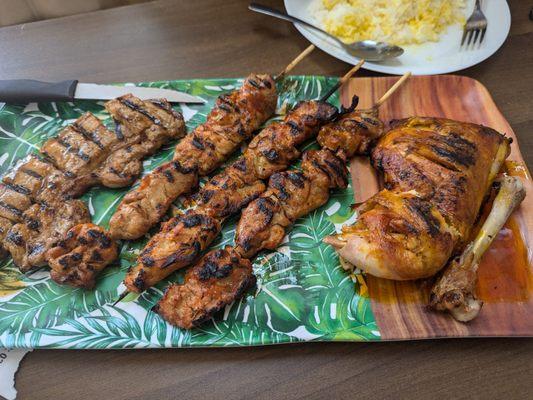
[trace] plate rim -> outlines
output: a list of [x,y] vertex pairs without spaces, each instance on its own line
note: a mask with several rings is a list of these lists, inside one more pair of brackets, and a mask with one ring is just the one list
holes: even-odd
[[[435,75],[448,74],[464,70],[479,64],[483,62],[495,54],[501,48],[508,38],[512,22],[510,8],[507,0],[502,0],[500,3],[505,14],[503,15],[504,21],[507,25],[505,35],[502,35],[503,40],[495,45],[494,48],[480,59],[473,62],[468,62],[460,66],[427,68],[413,73],[413,75]],[[329,45],[310,30],[298,24],[293,24],[294,26],[303,37],[323,51],[333,57],[349,64],[355,65],[360,59],[349,55],[341,51],[340,53],[331,50],[331,46]],[[362,68],[370,71],[382,73],[390,75],[401,75],[411,70],[407,67],[399,66],[388,66],[366,61]],[[295,0],[284,0],[285,11],[289,12],[290,5]]]

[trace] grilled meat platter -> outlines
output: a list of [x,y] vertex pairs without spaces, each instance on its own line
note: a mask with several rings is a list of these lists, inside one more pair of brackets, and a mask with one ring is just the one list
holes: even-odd
[[[151,310],[169,323],[183,329],[193,329],[217,317],[237,300],[253,293],[256,280],[253,263],[258,255],[277,251],[299,220],[325,205],[333,194],[350,186],[349,162],[355,157],[367,157],[382,181],[383,188],[363,203],[355,205],[351,222],[323,240],[335,251],[346,271],[396,281],[426,280],[431,288],[427,302],[431,310],[449,312],[457,321],[468,322],[478,316],[483,304],[477,297],[476,288],[479,261],[512,212],[526,196],[520,179],[504,173],[503,166],[510,153],[511,138],[486,126],[439,117],[412,116],[388,122],[380,119],[379,106],[359,110],[357,96],[352,97],[350,106],[338,109],[324,98],[303,100],[291,105],[283,115],[269,123],[278,106],[278,77],[266,74],[250,74],[236,90],[220,95],[202,123],[187,133],[184,118],[165,99],[141,100],[129,94],[107,102],[104,107],[114,123],[106,127],[98,117],[88,112],[44,142],[38,151],[21,160],[0,181],[0,257],[10,256],[17,267],[25,274],[48,264],[53,282],[91,291],[100,272],[119,258],[122,242],[147,238],[124,277],[122,300],[127,293],[140,294],[165,282],[174,272],[186,269],[181,282],[168,285]],[[80,199],[91,187],[125,188],[139,182],[119,201],[111,217],[108,230],[92,221],[88,205]],[[177,141],[172,158],[141,177],[143,161],[171,141]],[[238,218],[232,242],[216,248],[211,247],[230,218]],[[179,197],[183,209],[170,215],[169,210]],[[316,139],[317,147],[303,150],[305,145]],[[243,154],[227,162],[240,148]]]

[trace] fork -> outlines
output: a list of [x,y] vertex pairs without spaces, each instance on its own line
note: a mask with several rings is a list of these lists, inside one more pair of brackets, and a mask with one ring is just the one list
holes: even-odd
[[481,9],[481,0],[476,0],[474,10],[470,17],[467,20],[461,42],[461,47],[465,43],[465,39],[468,37],[467,47],[471,44],[475,45],[480,34],[481,34],[479,43],[482,44],[487,28],[488,22],[486,18]]

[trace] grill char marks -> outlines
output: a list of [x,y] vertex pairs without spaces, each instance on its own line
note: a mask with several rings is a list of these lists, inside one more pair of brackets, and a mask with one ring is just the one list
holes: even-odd
[[283,121],[271,124],[252,140],[244,156],[248,158],[254,167],[254,172],[257,178],[266,179],[276,172],[286,169],[291,162],[300,156],[297,146],[314,137],[322,125],[336,117],[337,108],[328,103],[317,101],[306,101],[298,103],[284,119]]
[[85,204],[80,200],[69,200],[50,205],[34,204],[25,211],[22,218],[25,222],[14,225],[9,231],[5,246],[10,253],[19,269],[24,272],[46,264],[46,252],[64,238],[67,231],[75,225],[90,222],[90,214]]
[[[317,101],[301,102],[287,115],[282,123],[275,123],[262,130],[253,140],[242,156],[236,162],[209,181],[195,197],[197,204],[196,213],[212,217],[217,221],[219,230],[222,220],[245,206],[264,191],[265,186],[261,179],[272,174],[279,169],[284,169],[300,154],[295,146],[315,136],[323,123],[336,116],[336,108],[327,103]],[[193,228],[181,230],[180,218],[168,220],[167,224],[180,224],[180,240],[177,240],[164,231],[154,236],[146,248],[151,258],[158,259],[151,254],[160,252],[166,255],[166,261],[156,266],[144,266],[141,257],[138,264],[129,271],[126,281],[127,286],[133,290],[139,290],[135,284],[141,271],[145,281],[152,281],[150,285],[141,285],[145,288],[158,281],[170,273],[195,261],[193,257],[186,259],[181,254],[193,254],[190,250],[192,243],[200,243],[200,248],[205,249],[216,236],[217,232],[206,236],[206,242],[199,239],[199,232]],[[289,180],[294,186],[302,185],[303,178],[299,180],[290,175]],[[277,154],[268,160],[260,154]],[[294,135],[297,126],[298,136]],[[161,272],[161,268],[168,270]]]
[[275,85],[270,76],[251,75],[244,82],[241,88],[230,93],[223,95],[217,99],[215,106],[208,115],[206,122],[198,127],[177,144],[173,161],[163,165],[142,179],[139,187],[126,195],[110,221],[110,230],[113,236],[122,239],[136,239],[147,233],[150,228],[163,218],[173,201],[178,197],[189,192],[196,187],[199,177],[208,174],[218,167],[225,160],[273,114],[277,100]]
[[[150,240],[139,256],[137,263],[128,273],[124,282],[129,291],[140,292],[160,281],[176,270],[188,265],[199,256],[200,252],[205,250],[220,231],[220,224],[218,220],[196,210],[190,210],[183,215],[170,220],[164,224],[162,230]],[[179,244],[178,251],[175,244]]]
[[75,226],[68,231],[65,238],[47,252],[47,260],[51,268],[51,278],[58,283],[86,289],[90,289],[94,287],[96,277],[98,273],[117,258],[118,254],[118,245],[110,239],[102,228],[96,225],[90,223],[86,223]]
[[380,139],[372,151],[372,162],[384,172],[385,189],[358,207],[359,218],[355,224],[344,228],[342,234],[331,240],[342,258],[370,274],[388,279],[405,280],[426,278],[434,275],[443,267],[453,254],[461,251],[469,239],[483,200],[509,152],[509,140],[495,131],[479,125],[438,118],[414,117],[393,122],[393,128]]
[[[41,266],[46,262],[45,253],[74,225],[90,221],[88,210],[81,201],[70,200],[83,194],[87,188],[96,184],[102,184],[109,187],[118,187],[131,183],[140,172],[142,158],[152,153],[163,144],[184,134],[183,118],[172,110],[167,102],[160,100],[158,106],[151,102],[144,102],[129,94],[119,99],[105,103],[114,120],[119,122],[121,135],[117,135],[104,127],[100,120],[90,113],[84,114],[71,125],[64,128],[57,136],[46,141],[41,148],[42,160],[33,155],[20,163],[10,174],[3,178],[3,182],[0,186],[0,217],[4,216],[16,223],[5,236],[12,239],[5,246],[11,253],[16,264],[24,271]],[[121,104],[120,99],[127,99],[128,105]]]
[[243,210],[236,232],[236,251],[246,258],[251,258],[261,250],[266,249],[273,250],[280,245],[289,227],[299,218],[326,203],[329,198],[330,189],[347,186],[347,172],[344,161],[327,149],[321,150],[312,150],[305,153],[302,162],[302,171],[287,171],[276,173],[270,178],[268,189],[258,199],[251,202],[247,208]]
[[206,255],[192,268],[187,271],[183,285],[171,285],[166,291],[164,296],[153,309],[170,323],[184,329],[190,329],[200,325],[207,321],[215,314],[226,306],[244,295],[248,288],[255,285],[256,280],[252,270],[252,266],[249,260],[241,258],[231,247],[227,246],[223,249],[213,250]]
[[369,153],[371,147],[381,135],[384,129],[384,125],[378,117],[377,110],[355,110],[358,100],[357,96],[354,96],[351,107],[342,111],[340,116],[333,122],[322,127],[319,133],[317,140],[322,147],[330,150],[335,153],[342,152],[347,160],[355,155],[365,155]]

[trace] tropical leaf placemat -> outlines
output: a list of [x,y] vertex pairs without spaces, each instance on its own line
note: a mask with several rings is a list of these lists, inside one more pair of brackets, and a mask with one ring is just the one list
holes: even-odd
[[[122,243],[119,262],[103,271],[94,290],[89,291],[58,285],[50,279],[46,268],[27,275],[21,274],[9,258],[0,261],[0,347],[15,348],[109,348],[114,349],[125,348],[259,345],[314,340],[380,340],[380,335],[371,310],[364,281],[357,276],[346,273],[341,267],[336,253],[322,242],[323,237],[332,233],[350,218],[353,193],[350,189],[335,191],[328,203],[305,218],[298,220],[282,246],[275,252],[264,252],[255,259],[254,270],[258,280],[257,287],[249,291],[244,298],[226,307],[215,320],[191,331],[181,330],[169,325],[150,309],[161,296],[168,282],[181,282],[184,272],[177,273],[139,296],[129,296],[115,307],[110,305],[118,294],[118,289],[127,269],[135,260],[146,239]],[[33,103],[25,106],[0,104],[0,176],[10,169],[20,158],[38,150],[41,144],[86,111],[90,111],[111,125],[108,114],[104,111],[102,101],[76,101],[72,103]],[[204,105],[186,105],[176,106],[184,115],[189,130],[204,121],[217,96],[241,85],[241,79],[212,79],[206,80],[171,81],[145,83],[139,85],[172,88],[200,96],[209,102]],[[278,108],[283,109],[305,99],[317,99],[337,82],[337,78],[315,77],[289,77],[282,85]],[[106,227],[119,201],[129,189],[94,188],[81,198],[88,203],[93,222]],[[174,143],[170,143],[155,155],[144,162],[145,173],[172,158]],[[232,245],[237,216],[226,223],[221,236],[214,246]],[[181,208],[178,200],[173,211]],[[306,148],[317,145],[312,141]],[[338,97],[331,100],[338,104]]]

